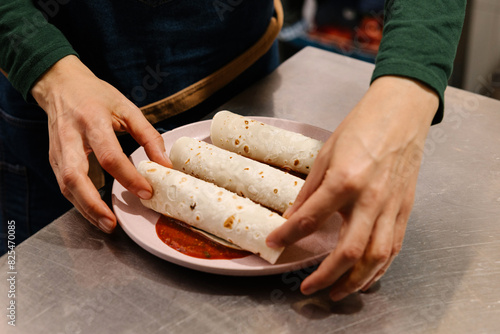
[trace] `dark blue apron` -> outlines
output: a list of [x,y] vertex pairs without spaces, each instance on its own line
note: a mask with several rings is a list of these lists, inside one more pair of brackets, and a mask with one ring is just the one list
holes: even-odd
[[[112,84],[139,107],[146,106],[168,97],[209,76],[251,48],[265,34],[274,11],[273,0],[112,0],[57,0],[50,6],[39,8],[49,20],[63,32],[84,63],[100,78]],[[47,119],[45,113],[35,104],[25,102],[19,93],[13,89],[7,79],[0,75],[0,218],[2,229],[0,240],[0,254],[6,250],[6,221],[16,220],[16,239],[18,243],[37,231],[73,206],[61,194],[54,175],[48,162],[48,142]],[[170,129],[198,119],[256,80],[272,71],[278,64],[277,48],[275,44],[265,55],[207,100],[175,117],[167,119],[157,124],[159,129]],[[128,136],[122,136],[121,141],[126,154],[138,147]]]

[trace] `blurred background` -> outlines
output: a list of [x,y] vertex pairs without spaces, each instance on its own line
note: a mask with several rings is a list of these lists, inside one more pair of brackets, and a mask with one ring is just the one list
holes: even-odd
[[[313,46],[369,62],[374,62],[380,41],[382,36],[384,0],[282,0],[285,13],[285,25],[279,37],[282,62],[304,47]],[[500,0],[468,0],[465,22],[454,65],[454,69],[448,85],[500,100]]]

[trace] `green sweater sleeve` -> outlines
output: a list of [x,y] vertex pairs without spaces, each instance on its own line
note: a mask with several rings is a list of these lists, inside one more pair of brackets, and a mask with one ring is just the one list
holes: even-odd
[[444,107],[444,93],[451,73],[465,14],[466,0],[386,0],[385,5],[383,36],[377,56],[375,69],[372,76],[372,81],[381,76],[388,75],[398,75],[418,80],[426,84],[436,91],[440,100],[439,106],[432,124],[438,123],[442,120]]
[[30,95],[30,89],[38,78],[57,61],[69,54],[77,55],[61,31],[48,22],[41,11],[36,8],[31,0],[9,0],[0,2],[0,67],[8,74],[8,78],[12,85],[27,99]]

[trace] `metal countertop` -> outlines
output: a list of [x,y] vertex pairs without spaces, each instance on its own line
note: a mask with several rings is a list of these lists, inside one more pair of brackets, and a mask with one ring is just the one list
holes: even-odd
[[[298,289],[301,279],[308,274],[308,269],[278,275],[259,277],[228,277],[203,273],[171,264],[152,255],[134,243],[119,227],[113,235],[105,235],[91,226],[73,209],[16,248],[16,327],[8,326],[8,270],[7,255],[0,258],[0,298],[3,311],[0,323],[0,333],[204,333],[446,333],[500,333],[500,102],[454,88],[447,88],[445,118],[441,124],[432,127],[427,140],[413,211],[409,221],[403,249],[386,274],[368,293],[354,294],[339,302],[329,302],[326,291],[303,297]],[[270,116],[300,121],[333,131],[367,89],[374,65],[313,48],[306,48],[280,66],[276,71],[220,108],[246,115]]]

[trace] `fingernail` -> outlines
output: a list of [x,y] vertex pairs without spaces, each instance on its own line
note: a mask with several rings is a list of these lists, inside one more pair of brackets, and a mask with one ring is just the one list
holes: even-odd
[[138,192],[138,196],[143,199],[146,200],[151,198],[152,196],[151,192],[145,190],[141,190]]
[[166,152],[165,150],[162,155],[163,155],[164,161],[166,162],[165,166],[170,168],[174,168],[173,167],[172,163],[167,153]]
[[273,241],[267,241],[266,239],[266,245],[270,248],[278,248],[283,247],[277,243]]
[[291,211],[292,206],[291,208],[291,206],[287,208],[283,214],[284,219],[285,218],[288,218],[288,216]]
[[308,286],[303,286],[302,285],[301,290],[304,295],[309,295],[315,292],[316,291],[312,288],[314,287]]
[[100,218],[98,221],[98,227],[102,230],[107,233],[111,233],[113,229],[114,225],[114,222],[107,218]]
[[348,295],[342,292],[333,292],[331,293],[330,294],[330,298],[334,301],[338,301],[342,299]]

